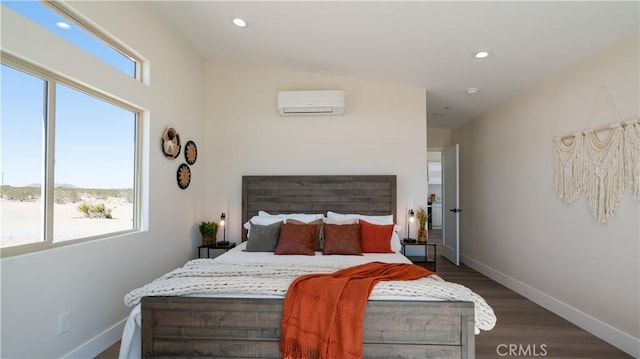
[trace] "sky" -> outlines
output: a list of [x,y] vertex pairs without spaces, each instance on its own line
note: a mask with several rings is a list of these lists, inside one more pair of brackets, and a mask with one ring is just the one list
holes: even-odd
[[[135,141],[135,114],[64,85],[55,83],[56,95],[55,183],[72,185],[83,188],[133,188]],[[45,98],[45,88],[47,81],[2,64],[0,76],[1,171],[3,185],[20,186],[43,183],[44,160],[43,155],[45,124],[44,120]],[[38,1],[3,2],[3,6],[7,6],[133,77],[136,65],[129,59],[59,15]],[[66,22],[70,28],[56,26],[60,22]]]

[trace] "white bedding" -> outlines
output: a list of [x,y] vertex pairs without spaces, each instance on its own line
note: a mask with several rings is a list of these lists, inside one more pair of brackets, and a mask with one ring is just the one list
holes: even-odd
[[375,261],[387,263],[411,263],[409,259],[399,253],[365,253],[361,256],[351,255],[323,255],[321,251],[316,251],[314,256],[302,255],[276,255],[272,252],[244,252],[247,242],[243,242],[224,254],[212,260],[218,263],[232,263],[236,264],[253,263],[283,263],[283,259],[287,264],[315,265],[319,264],[324,265],[339,265],[345,267],[353,266]]
[[[324,255],[317,251],[315,256],[297,255],[275,255],[270,252],[245,252],[246,241],[233,249],[214,259],[199,259],[188,262],[185,266],[167,274],[162,278],[174,278],[171,274],[183,271],[189,272],[190,268],[196,268],[200,274],[201,269],[218,268],[230,272],[233,267],[244,266],[253,267],[264,264],[265,268],[272,266],[283,268],[292,267],[313,266],[331,268],[344,268],[374,261],[389,263],[411,263],[406,257],[398,253],[385,254],[367,253],[361,256],[341,255]],[[141,323],[140,304],[137,304],[131,312],[124,329],[120,351],[120,358],[139,358],[141,354]],[[288,281],[284,279],[279,291],[274,295],[257,294],[253,292],[219,293],[204,293],[197,290],[183,291],[181,295],[197,296],[258,298],[271,297],[283,298]],[[453,299],[420,294],[408,296],[391,295],[382,288],[377,296],[374,291],[369,300],[424,300],[428,301]],[[477,306],[479,301],[481,305],[487,306],[483,299],[461,286],[469,292],[463,300],[474,300]],[[139,297],[144,295],[143,287],[130,292],[124,300],[128,303],[136,303],[131,297],[134,293]],[[214,286],[219,279],[214,281],[208,281],[201,276],[197,278],[199,284],[205,283]],[[383,287],[388,284],[382,283],[378,286]],[[161,292],[154,295],[168,295]],[[493,313],[489,306],[490,313],[493,317]],[[145,286],[153,286],[153,282]],[[175,289],[171,287],[171,292]],[[196,286],[192,288],[200,288]]]

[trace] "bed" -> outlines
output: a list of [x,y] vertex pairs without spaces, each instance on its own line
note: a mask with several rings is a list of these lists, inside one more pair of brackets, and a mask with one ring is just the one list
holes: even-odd
[[[243,228],[242,242],[234,249],[213,260],[201,259],[191,261],[182,268],[163,276],[163,280],[183,279],[184,272],[197,273],[196,278],[190,278],[192,285],[183,285],[188,290],[180,291],[183,282],[173,282],[168,292],[149,290],[135,293],[138,297],[125,328],[120,357],[192,357],[203,356],[211,358],[280,358],[278,346],[284,292],[291,278],[281,278],[282,271],[294,267],[297,274],[323,272],[371,261],[394,262],[410,262],[400,254],[366,254],[362,256],[323,256],[321,251],[314,256],[278,256],[271,253],[248,253],[243,251],[247,244],[247,230]],[[481,321],[484,330],[490,329],[495,322],[492,310],[481,297],[460,285],[438,282],[434,288],[418,291],[407,283],[404,293],[392,284],[377,284],[367,304],[364,319],[363,358],[475,358],[474,336]],[[286,213],[355,213],[373,216],[391,215],[396,222],[396,177],[392,175],[375,176],[243,176],[242,181],[242,219],[244,223],[262,211],[273,214]],[[204,272],[212,272],[213,278],[202,279]],[[480,320],[476,309],[480,306],[483,316]],[[241,277],[241,280],[227,281],[228,277]],[[287,257],[285,266],[280,257]]]

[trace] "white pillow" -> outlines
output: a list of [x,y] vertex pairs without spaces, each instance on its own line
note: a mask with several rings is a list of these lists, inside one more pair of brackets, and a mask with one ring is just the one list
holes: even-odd
[[[391,239],[391,247],[394,252],[401,252],[402,246],[401,241],[399,235],[397,231],[393,231]],[[400,227],[396,225],[395,228]]]
[[[381,225],[393,224],[393,215],[383,215],[377,216],[357,214],[343,214],[327,211],[327,219],[339,220],[358,219],[366,220],[365,221],[372,224]],[[394,228],[394,231],[399,233],[402,228],[396,224]]]
[[271,214],[267,212],[263,211],[259,211],[258,214],[258,216],[263,217],[272,217],[285,216],[287,215],[281,214]]
[[328,218],[324,218],[323,221],[324,224],[341,225],[357,224],[358,222],[357,218],[337,219]]
[[[393,215],[381,215],[377,216],[357,214],[342,214],[330,211],[327,211],[327,219],[332,220],[336,220],[341,221],[353,219],[359,220],[361,219],[367,222],[372,224],[381,225],[394,224],[393,219]],[[401,230],[400,226],[396,224],[390,240],[391,247],[393,251],[397,252],[401,252],[401,245],[400,238],[398,234]]]
[[264,211],[258,211],[258,217],[269,218],[278,218],[284,220],[289,218],[298,220],[302,222],[308,223],[318,219],[324,218],[324,214],[306,214],[300,213],[278,214],[270,214]]
[[393,224],[393,215],[386,215],[376,216],[357,214],[342,214],[330,211],[327,211],[327,218],[331,219],[342,220],[354,218],[358,219],[362,219],[370,223],[380,225]]
[[273,217],[269,217],[253,216],[249,221],[243,224],[244,228],[250,231],[251,225],[269,225],[278,222],[283,221],[283,218]]
[[290,217],[286,217],[284,220],[284,224],[289,223],[289,220],[293,220],[298,222],[299,223],[303,223],[308,224],[310,223],[318,220],[318,218],[305,217],[301,217],[294,216]]
[[286,221],[286,219],[295,219],[302,222],[307,223],[313,222],[315,220],[324,218],[324,214],[298,214],[294,213],[286,214],[270,214],[264,211],[259,211],[257,216],[253,216],[249,221],[243,224],[243,227],[248,230],[247,238],[251,230],[251,225],[269,225],[281,221]]

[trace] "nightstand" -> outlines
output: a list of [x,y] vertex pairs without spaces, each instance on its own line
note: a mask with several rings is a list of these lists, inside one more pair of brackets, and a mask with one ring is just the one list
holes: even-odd
[[225,252],[235,247],[237,243],[230,243],[225,245],[221,245],[218,243],[214,243],[216,244],[208,245],[202,245],[198,247],[197,252],[197,257],[200,258],[201,250],[203,249],[207,249],[207,258],[210,258],[210,252],[212,249],[217,250],[224,250]]
[[[411,256],[407,256],[413,263],[420,264],[424,264],[432,270],[436,272],[436,267],[437,251],[435,243],[421,242],[405,242],[403,239],[401,253],[406,256],[406,247],[411,246],[417,246],[424,247],[424,257]],[[431,260],[430,258],[430,254],[431,248],[433,252]]]

